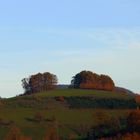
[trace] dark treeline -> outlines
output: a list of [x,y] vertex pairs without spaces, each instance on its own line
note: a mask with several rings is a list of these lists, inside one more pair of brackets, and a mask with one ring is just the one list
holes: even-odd
[[114,98],[108,99],[103,98],[101,99],[95,99],[91,97],[65,97],[65,99],[70,106],[70,108],[97,108],[112,109],[136,109],[139,105],[140,104],[136,103],[135,99],[136,98],[127,100],[121,99],[114,99],[116,98],[112,99]]

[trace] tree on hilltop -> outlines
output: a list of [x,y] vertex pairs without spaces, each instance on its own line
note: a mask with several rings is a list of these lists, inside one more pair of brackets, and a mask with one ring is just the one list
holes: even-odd
[[56,86],[58,81],[57,76],[48,72],[44,72],[46,73],[41,74],[43,73],[37,73],[39,74],[32,75],[28,78],[24,78],[22,81],[22,85],[25,91],[25,93],[34,93],[46,91],[52,89],[54,89]]
[[113,81],[109,76],[105,75],[101,74],[103,75],[99,75],[90,71],[81,71],[80,73],[76,74],[73,78],[71,82],[71,86],[75,88],[88,89],[95,89],[102,90],[113,91],[115,87],[115,85]]

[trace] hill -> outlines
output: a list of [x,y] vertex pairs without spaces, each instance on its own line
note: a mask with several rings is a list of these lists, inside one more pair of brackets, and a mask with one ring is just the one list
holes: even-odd
[[[0,102],[0,139],[2,140],[13,126],[17,126],[21,130],[22,134],[26,136],[31,136],[35,140],[42,140],[43,136],[45,136],[46,132],[49,132],[50,128],[55,127],[57,128],[57,132],[61,138],[66,139],[72,137],[76,139],[84,139],[87,135],[87,134],[91,127],[100,125],[100,123],[98,120],[97,115],[100,111],[104,114],[106,114],[110,117],[123,117],[127,115],[130,109],[136,108],[135,98],[131,95],[126,93],[114,92],[94,90],[69,89],[68,89],[59,89],[30,95],[19,96],[7,99],[2,99]],[[57,121],[57,126],[56,124]]]
[[50,97],[64,96],[65,97],[85,96],[91,96],[97,98],[113,98],[126,99],[130,99],[134,97],[126,93],[122,92],[114,92],[110,91],[98,90],[89,90],[83,89],[85,90],[81,89],[55,89],[57,90],[52,90],[45,92],[38,93],[33,95],[34,96]]
[[135,93],[128,89],[121,87],[115,87],[115,91],[117,92],[130,94],[133,96]]

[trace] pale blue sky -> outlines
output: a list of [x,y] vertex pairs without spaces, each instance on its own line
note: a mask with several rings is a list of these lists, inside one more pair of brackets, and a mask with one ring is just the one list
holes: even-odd
[[139,63],[140,59],[140,0],[50,0],[5,0],[0,2],[0,96],[5,97],[10,97],[23,92],[21,85],[21,79],[35,73],[49,71],[57,75],[59,79],[59,83],[70,83],[72,76],[82,70],[89,70],[110,75],[118,86],[125,87],[135,92],[140,92],[140,74],[139,76],[140,67]]

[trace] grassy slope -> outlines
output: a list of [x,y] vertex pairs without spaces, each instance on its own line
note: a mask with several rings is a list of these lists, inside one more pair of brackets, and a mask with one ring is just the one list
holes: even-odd
[[[45,121],[41,123],[39,123],[28,121],[28,118],[33,118],[36,112],[41,112],[44,114],[45,118],[49,120],[50,119],[54,116],[55,116],[56,120],[61,124],[59,128],[59,133],[67,138],[70,133],[74,133],[76,135],[80,135],[80,132],[77,130],[83,126],[88,129],[89,128],[94,125],[97,125],[96,117],[95,115],[96,109],[70,109],[64,106],[66,105],[59,102],[57,102],[54,98],[54,97],[59,96],[64,96],[68,97],[73,96],[91,96],[97,98],[112,98],[123,99],[127,100],[132,98],[134,97],[123,93],[118,93],[103,91],[88,90],[70,89],[64,89],[62,90],[58,90],[50,91],[43,93],[39,93],[35,95],[25,96],[16,97],[8,99],[4,101],[4,105],[0,107],[0,118],[4,120],[11,120],[22,129],[23,133],[27,135],[30,135],[38,140],[40,140],[46,130],[50,128],[50,125],[52,125],[49,121]],[[127,114],[129,110],[104,110],[111,116],[122,116]],[[0,127],[0,139],[2,139],[6,133],[9,128],[5,127],[1,126],[3,127]],[[23,107],[18,104],[21,102],[25,102],[27,105],[30,101],[34,101],[34,106],[30,107]],[[48,108],[42,108],[38,107],[41,101],[42,103],[43,101],[43,105],[50,107]],[[24,101],[28,101],[27,103]]]
[[113,98],[130,99],[134,97],[125,93],[120,93],[105,91],[94,90],[90,90],[74,89],[57,89],[59,90],[54,90],[46,92],[36,94],[35,96],[44,97],[53,97],[62,96],[66,97],[75,96],[92,96],[96,98]]

